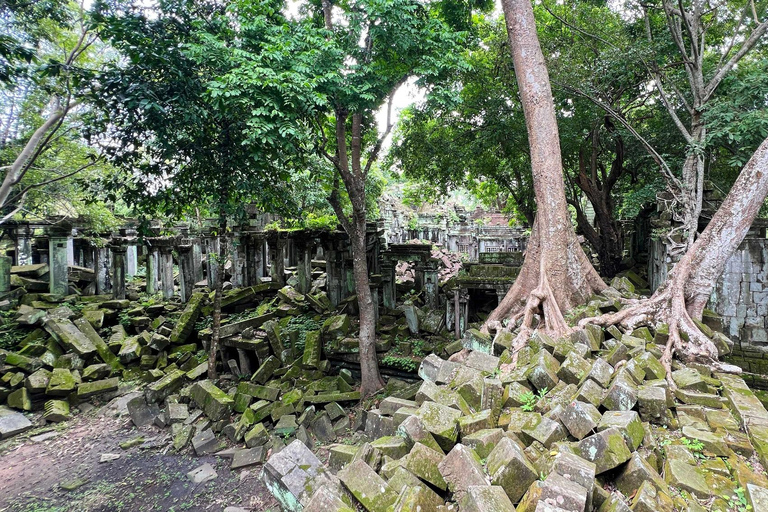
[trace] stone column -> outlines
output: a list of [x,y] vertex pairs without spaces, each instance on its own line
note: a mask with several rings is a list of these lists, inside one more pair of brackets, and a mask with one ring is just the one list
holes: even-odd
[[232,253],[232,274],[231,283],[234,288],[240,288],[246,286],[247,284],[246,259],[247,261],[246,248],[244,241],[244,237],[238,232],[234,233],[231,241]]
[[112,256],[112,295],[114,299],[126,299],[127,256],[127,247],[121,244],[109,245]]
[[206,277],[208,285],[212,291],[215,287],[217,282],[220,277],[218,274],[218,259],[220,244],[220,239],[217,237],[208,237],[205,239],[207,259],[207,275]]
[[312,283],[312,267],[311,263],[312,257],[312,249],[314,245],[311,240],[294,240],[294,246],[296,251],[297,263],[298,292],[305,294],[310,291]]
[[171,245],[165,245],[160,247],[159,262],[160,286],[164,299],[170,299],[174,294],[173,262],[172,249]]
[[338,253],[333,245],[329,245],[326,249],[325,253],[326,257],[326,279],[327,283],[326,287],[328,296],[331,303],[334,307],[338,305],[341,300],[341,269],[338,260]]
[[29,226],[21,226],[16,228],[16,265],[29,265],[33,264],[32,251],[32,232]]
[[49,241],[49,258],[50,294],[58,296],[68,295],[68,237],[64,236],[50,236]]
[[194,282],[197,283],[204,279],[204,274],[202,262],[203,262],[203,257],[202,244],[200,238],[196,238],[192,240],[192,252],[193,270]]
[[286,241],[285,239],[276,238],[270,240],[269,247],[271,265],[270,272],[273,283],[277,283],[281,286],[285,286],[285,267],[284,252]]
[[423,285],[425,305],[432,309],[437,309],[439,304],[439,289],[438,264],[436,260],[430,258],[423,266]]
[[395,309],[396,303],[396,294],[395,261],[384,258],[381,263],[382,275],[381,273],[383,296],[383,304],[385,308],[391,309]]
[[126,275],[130,278],[136,275],[138,270],[138,249],[135,243],[130,243],[126,248]]
[[180,287],[180,294],[183,302],[188,302],[192,295],[195,283],[194,256],[193,246],[190,244],[177,245],[177,250],[179,255]]
[[74,241],[71,236],[67,238],[67,262],[69,266],[75,266],[75,260]]
[[414,270],[414,289],[418,292],[424,291],[424,285],[425,263],[422,261],[416,261],[413,266]]
[[151,246],[148,251],[146,263],[146,293],[152,295],[156,293],[158,289],[159,273],[159,251],[157,247]]
[[4,296],[6,294],[10,291],[11,267],[13,263],[12,258],[7,256],[0,256],[0,296]]
[[250,234],[246,239],[246,269],[247,281],[250,286],[261,284],[261,278],[264,277],[264,239]]
[[112,289],[112,284],[110,276],[111,258],[111,253],[107,247],[95,247],[95,268],[94,268],[96,275],[96,293],[99,295],[105,295],[110,293]]

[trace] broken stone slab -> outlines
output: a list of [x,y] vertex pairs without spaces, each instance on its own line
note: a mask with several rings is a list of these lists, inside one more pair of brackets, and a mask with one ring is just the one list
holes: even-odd
[[195,383],[192,387],[190,395],[192,399],[211,421],[217,421],[226,418],[231,414],[234,403],[233,398],[228,395],[209,381],[201,381]]
[[97,353],[103,362],[116,370],[122,369],[122,366],[117,356],[112,352],[107,344],[96,331],[91,322],[86,318],[85,317],[74,320],[74,324],[79,330],[90,342],[94,347]]
[[270,457],[264,466],[261,477],[267,487],[284,509],[293,512],[301,512],[305,506],[309,503],[316,491],[324,487],[335,488],[334,481],[314,454],[300,440],[294,440],[292,443]]
[[93,344],[71,321],[64,319],[48,318],[45,322],[45,329],[54,339],[64,347],[80,356],[88,356],[96,352],[96,348]]
[[24,379],[24,387],[32,394],[39,394],[45,392],[51,376],[51,372],[47,369],[41,368]]
[[109,377],[112,373],[112,367],[105,363],[91,365],[85,368],[82,373],[82,379],[86,381],[100,380]]
[[187,477],[195,484],[201,485],[216,479],[218,475],[210,463],[206,463],[198,467],[187,473]]
[[183,344],[192,333],[195,323],[198,318],[206,297],[205,293],[193,293],[182,314],[177,321],[169,337],[171,343],[178,344]]
[[119,383],[119,379],[115,377],[107,379],[79,384],[77,388],[77,394],[78,398],[88,398],[96,395],[118,390]]
[[305,512],[356,512],[356,509],[343,501],[340,493],[334,489],[326,487],[320,487],[314,494],[309,502],[303,510]]
[[455,501],[460,501],[470,486],[478,486],[487,485],[486,478],[480,460],[475,452],[462,444],[457,444],[445,457],[438,465],[438,469],[443,478],[448,483],[448,489],[453,493]]
[[394,504],[398,496],[376,472],[362,460],[352,462],[337,474],[339,479],[366,511],[371,512],[386,512],[388,508]]
[[439,371],[445,361],[435,354],[433,352],[423,359],[418,370],[418,374],[421,379],[425,381],[436,382]]
[[414,401],[401,399],[389,396],[380,402],[378,407],[381,412],[386,415],[394,415],[400,408],[405,407],[418,407],[418,404]]
[[122,364],[128,364],[140,358],[142,354],[142,346],[138,336],[131,336],[133,337],[128,337],[123,340],[119,350],[117,356]]
[[175,369],[166,374],[165,376],[149,385],[145,389],[145,398],[148,403],[158,403],[177,391],[183,385],[186,380],[186,374],[183,370]]
[[668,458],[665,462],[664,467],[664,474],[666,482],[670,485],[686,491],[698,498],[704,500],[710,497],[711,491],[705,477],[704,471],[697,466],[680,460]]
[[33,424],[21,413],[12,410],[4,406],[0,406],[0,439],[6,439],[24,432],[33,427]]
[[208,428],[196,434],[192,439],[192,444],[195,454],[199,456],[212,453],[219,451],[221,445],[211,429]]
[[153,423],[156,417],[160,412],[159,408],[156,403],[148,404],[147,403],[144,396],[137,396],[128,401],[127,404],[128,412],[134,425],[137,427],[141,427],[149,425]]
[[43,362],[41,359],[34,357],[29,357],[16,353],[0,349],[0,359],[4,359],[6,364],[15,367],[28,373],[35,372],[43,366]]
[[281,365],[280,359],[274,355],[269,355],[252,376],[251,381],[263,384],[267,382]]
[[234,454],[230,469],[237,469],[263,463],[266,456],[266,451],[264,445],[251,448],[243,449],[235,451]]
[[520,447],[508,437],[503,437],[489,455],[487,461],[486,469],[491,478],[491,483],[502,487],[509,498],[514,503],[518,503],[532,483],[537,480],[538,474]]

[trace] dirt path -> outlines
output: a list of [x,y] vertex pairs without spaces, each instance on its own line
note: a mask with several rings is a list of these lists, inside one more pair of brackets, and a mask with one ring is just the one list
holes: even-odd
[[[230,460],[213,456],[197,457],[187,449],[179,455],[168,449],[168,432],[152,426],[136,429],[126,415],[118,416],[121,402],[117,400],[111,404],[77,416],[65,424],[40,428],[0,444],[0,512],[129,511],[222,511],[227,507],[241,507],[250,511],[278,511],[279,507],[258,477],[261,465],[233,472],[229,470]],[[196,486],[185,474],[207,462],[214,467],[219,476],[213,481]],[[118,444],[140,436],[151,442],[123,451]],[[115,461],[100,463],[101,456],[106,453],[120,455]],[[61,486],[85,482],[74,490],[67,491]],[[50,438],[36,441],[41,434]]]

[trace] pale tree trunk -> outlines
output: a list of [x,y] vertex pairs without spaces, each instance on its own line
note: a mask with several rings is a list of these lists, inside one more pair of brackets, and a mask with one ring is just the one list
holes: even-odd
[[615,313],[595,318],[582,320],[581,324],[594,323],[601,325],[621,324],[630,330],[642,324],[653,325],[666,322],[669,328],[669,340],[662,359],[667,371],[671,372],[671,359],[675,352],[685,360],[705,363],[725,370],[736,371],[735,367],[718,363],[718,351],[714,343],[703,334],[694,321],[699,321],[717,280],[723,272],[726,263],[741,243],[757,215],[768,194],[768,138],[760,146],[743,169],[721,206],[700,236],[673,269],[667,281],[649,298]]
[[6,173],[0,188],[0,208],[5,207],[13,188],[19,183],[41,152],[46,143],[61,125],[61,123],[73,105],[69,104],[62,107],[58,98],[54,97],[50,103],[51,112],[46,120],[38,127],[24,146]]
[[506,20],[512,56],[528,131],[537,215],[522,268],[513,286],[497,308],[490,315],[483,327],[485,331],[504,328],[503,321],[508,320],[506,328],[511,329],[519,318],[524,319],[516,341],[515,352],[527,342],[533,328],[534,314],[543,317],[537,328],[555,336],[565,334],[569,330],[562,313],[586,300],[594,293],[604,289],[605,285],[587,258],[576,237],[567,208],[558,131],[549,77],[537,36],[531,0],[502,0]]

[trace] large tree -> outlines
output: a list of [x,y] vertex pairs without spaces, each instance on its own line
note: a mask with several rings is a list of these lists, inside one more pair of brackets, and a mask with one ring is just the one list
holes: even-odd
[[[725,200],[704,231],[671,272],[669,280],[650,297],[616,313],[582,320],[581,326],[591,322],[603,325],[622,323],[630,329],[644,322],[653,325],[663,322],[668,324],[669,341],[661,360],[670,373],[674,353],[686,359],[706,363],[731,371],[735,368],[717,363],[718,351],[714,343],[701,332],[695,321],[700,319],[711,292],[728,259],[742,241],[768,194],[768,138],[758,148],[742,171]],[[550,191],[562,188],[562,178],[555,172],[536,172],[537,157],[556,169],[559,153],[547,153],[547,145],[557,141],[553,105],[549,91],[546,69],[535,34],[535,27],[530,0],[504,0],[503,5],[509,29],[511,47],[530,136],[535,186],[548,185]],[[545,255],[541,260],[541,271],[538,288],[532,291],[524,312],[525,318],[517,343],[524,344],[530,331],[529,318],[533,310],[543,304],[543,316],[560,313],[552,305],[555,297],[548,280],[559,282],[563,280],[562,270],[550,265]],[[544,209],[540,207],[537,232],[542,253],[570,235],[541,223]],[[584,275],[584,265],[576,259],[564,265],[565,275]],[[553,208],[557,203],[557,193],[541,194],[537,187],[537,198],[548,199]],[[524,288],[516,283],[506,300]],[[560,259],[569,260],[571,256],[563,252]],[[491,315],[498,320],[501,307]],[[551,330],[552,326],[547,322],[544,327]],[[550,301],[549,312],[544,301]],[[509,314],[509,310],[502,310],[501,314]]]
[[529,138],[533,183],[537,206],[537,214],[525,259],[517,279],[507,295],[487,319],[483,329],[500,328],[502,321],[507,320],[512,328],[517,319],[522,318],[521,328],[515,343],[517,349],[526,343],[534,327],[534,314],[541,315],[538,329],[558,337],[569,330],[562,313],[587,301],[590,295],[603,290],[606,286],[588,260],[576,237],[567,207],[563,176],[563,168],[554,103],[547,68],[538,39],[531,0],[503,0],[502,4],[507,25],[512,56]]

